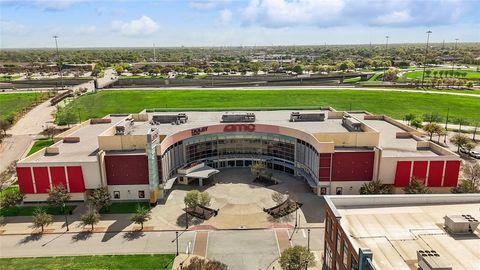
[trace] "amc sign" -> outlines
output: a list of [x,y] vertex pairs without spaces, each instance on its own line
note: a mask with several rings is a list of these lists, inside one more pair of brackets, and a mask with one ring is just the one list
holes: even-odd
[[230,124],[232,125],[227,125],[225,126],[223,131],[226,132],[254,132],[255,130],[255,125],[253,124]]
[[202,133],[207,131],[208,129],[208,127],[201,127],[199,128],[191,129],[191,135],[194,136],[200,135]]

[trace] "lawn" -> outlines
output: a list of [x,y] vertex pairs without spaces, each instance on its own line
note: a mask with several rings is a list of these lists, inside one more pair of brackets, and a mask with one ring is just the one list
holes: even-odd
[[28,156],[29,156],[40,150],[49,146],[53,145],[54,141],[51,139],[38,139],[40,140],[36,140],[34,144],[32,146],[27,155]]
[[105,208],[101,208],[100,213],[112,214],[123,213],[132,213],[136,212],[138,206],[142,206],[148,208],[149,208],[149,203],[147,202],[115,202],[108,208],[108,212]]
[[360,81],[361,81],[361,77],[356,77],[352,78],[346,79],[342,82],[347,83],[356,83]]
[[[464,79],[480,79],[480,72],[469,70],[459,70],[462,72],[467,72],[467,73],[466,77],[463,77],[461,76],[457,78]],[[403,75],[403,77],[411,79],[420,79],[422,78],[423,70],[418,70],[414,71],[408,72]],[[434,69],[438,71],[441,70],[448,71],[450,70],[442,69]],[[433,77],[433,74],[430,74],[430,77]],[[428,77],[427,73],[426,75],[425,73],[425,77]],[[445,76],[446,75],[442,76],[445,77]],[[450,78],[450,76],[447,77]]]
[[20,78],[20,76],[14,76],[6,75],[2,75],[4,76],[0,76],[0,82],[5,82],[14,80]]
[[[16,208],[12,207],[6,208],[7,207],[1,208],[0,209],[0,216],[32,216],[35,210],[38,206],[20,206]],[[52,215],[63,215],[64,213],[61,208],[49,206],[43,206],[43,207],[46,211],[48,213]],[[72,211],[74,210],[76,206],[70,206],[66,206],[68,207],[67,211]]]
[[92,94],[85,95],[68,104],[66,108],[75,110],[79,107],[85,117],[102,117],[111,113],[131,113],[138,112],[146,108],[157,108],[161,110],[180,108],[185,111],[202,108],[210,110],[275,108],[295,109],[308,108],[317,108],[321,106],[330,106],[338,110],[366,110],[376,114],[385,114],[401,120],[406,114],[411,113],[419,115],[426,113],[437,113],[444,116],[450,107],[450,120],[460,116],[467,120],[480,120],[480,100],[472,97],[410,92],[351,90],[234,90],[163,90],[159,91],[145,90],[125,90],[117,91],[107,90]]
[[14,112],[20,113],[24,107],[25,108],[29,107],[32,103],[36,101],[36,98],[41,94],[37,93],[9,93],[7,94],[0,94],[0,118],[4,118],[11,113],[16,113]]
[[92,269],[171,269],[175,254],[143,254],[141,255],[107,255],[85,256],[46,257],[18,258],[4,258],[0,259],[0,264],[3,270],[40,269],[46,269],[50,270],[61,269],[77,270]]
[[0,192],[0,198],[2,198],[6,193],[15,192],[19,190],[19,187],[16,185],[12,185],[14,186],[10,186]]

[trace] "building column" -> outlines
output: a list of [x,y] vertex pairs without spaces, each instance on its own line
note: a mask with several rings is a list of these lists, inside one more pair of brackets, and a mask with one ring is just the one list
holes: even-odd
[[203,179],[201,178],[199,178],[199,186],[202,187],[203,185]]

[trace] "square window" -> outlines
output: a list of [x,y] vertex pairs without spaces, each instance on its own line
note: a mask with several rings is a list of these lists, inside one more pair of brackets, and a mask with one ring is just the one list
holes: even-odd
[[138,197],[141,198],[145,198],[145,191],[141,190],[142,191],[138,191]]
[[120,191],[114,191],[113,193],[114,197],[113,195],[114,199],[120,199]]

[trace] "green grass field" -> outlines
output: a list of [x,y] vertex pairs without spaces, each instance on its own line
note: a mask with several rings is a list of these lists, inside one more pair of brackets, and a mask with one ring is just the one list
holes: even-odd
[[5,117],[11,113],[16,112],[21,112],[23,108],[25,108],[32,104],[40,94],[38,93],[16,93],[10,94],[0,94],[0,118]]
[[18,185],[12,185],[5,189],[0,192],[0,198],[1,198],[7,193],[11,192],[15,192],[19,190],[19,189]]
[[27,156],[29,156],[42,149],[49,146],[53,145],[54,141],[51,139],[40,139],[35,141],[28,153]]
[[[15,207],[11,207],[5,208],[7,207],[0,208],[0,216],[32,216],[37,206],[27,206],[21,205],[23,206]],[[43,206],[47,213],[53,215],[63,215],[64,213],[62,209],[57,207],[47,206]],[[74,210],[76,206],[66,206],[68,207],[67,211],[72,211]]]
[[[422,78],[423,70],[418,70],[414,71],[408,72],[403,75],[403,77],[411,79],[420,79]],[[467,72],[467,73],[466,77],[458,77],[461,79],[480,79],[480,72],[478,72],[470,70],[461,70],[461,72]],[[435,69],[438,70],[442,70],[447,71],[446,69]],[[430,77],[433,77],[433,74],[430,74]],[[427,77],[427,73],[425,76]],[[445,77],[445,76],[446,75],[442,76]],[[448,78],[450,77],[449,75]]]
[[83,96],[68,104],[66,108],[75,110],[80,109],[83,117],[102,117],[111,113],[129,113],[138,112],[144,109],[158,108],[162,110],[174,110],[179,108],[183,110],[194,109],[214,109],[218,110],[247,108],[251,109],[272,108],[298,109],[305,108],[317,108],[321,106],[330,106],[338,110],[366,110],[375,114],[385,114],[401,120],[406,114],[411,113],[419,115],[426,113],[437,113],[444,116],[450,107],[450,119],[457,117],[462,117],[467,120],[480,120],[480,99],[469,97],[436,94],[408,92],[353,90],[283,90],[279,91],[271,90],[169,90],[154,91],[150,90],[137,91],[129,90],[113,91],[109,90]]
[[108,212],[106,209],[102,208],[100,211],[100,213],[112,214],[117,213],[132,213],[136,212],[138,206],[142,206],[148,208],[149,208],[149,203],[147,202],[115,202],[108,208]]
[[175,254],[143,254],[141,255],[113,255],[79,256],[53,257],[17,258],[4,258],[0,259],[0,265],[3,270],[14,270],[33,269],[38,270],[42,269],[49,270],[65,269],[72,270],[97,269],[167,269],[171,269]]

